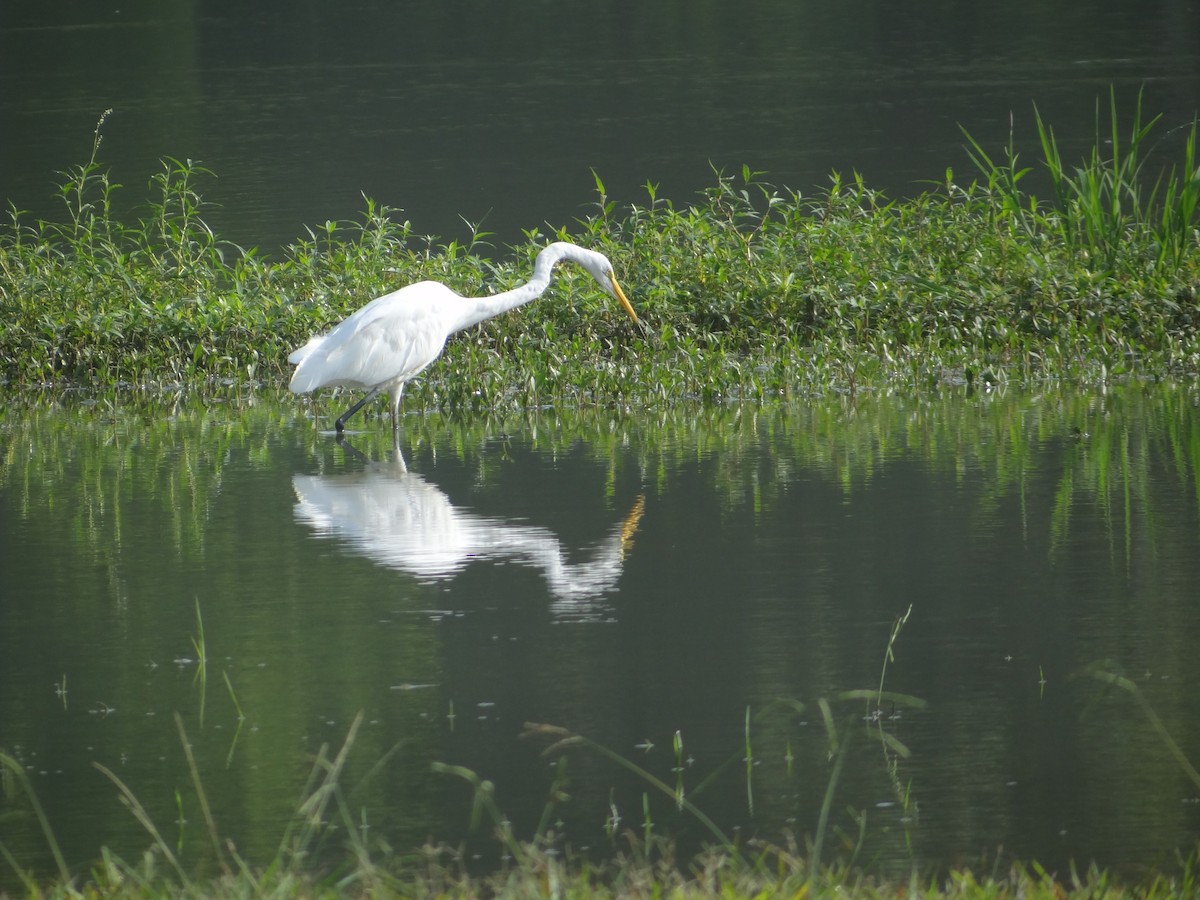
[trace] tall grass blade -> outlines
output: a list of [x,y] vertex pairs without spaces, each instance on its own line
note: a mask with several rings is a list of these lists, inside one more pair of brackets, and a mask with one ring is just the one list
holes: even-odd
[[184,887],[190,886],[190,880],[170,847],[164,839],[142,804],[128,787],[116,774],[99,762],[93,762],[93,766],[112,781],[120,793],[122,801],[152,838],[155,845],[174,869]]
[[220,838],[202,782],[190,743],[180,714],[176,713],[174,717],[189,770],[202,812],[215,857],[224,870],[228,873],[228,868],[221,849]]
[[[317,835],[325,827],[328,808],[337,791],[340,778],[364,717],[361,710],[353,720],[343,744],[333,761],[326,758],[324,745],[319,752],[305,790],[306,794],[284,835],[281,852],[289,852],[295,856],[301,856],[309,852]],[[293,841],[292,835],[299,822],[301,828],[298,838]]]
[[751,711],[748,705],[745,710],[744,731],[744,755],[746,778],[747,807],[750,815],[754,815],[753,774],[754,758],[752,749],[750,728],[751,722]]
[[812,852],[810,882],[810,890],[815,890],[815,880],[819,872],[824,843],[828,828],[829,816],[850,742],[844,740],[839,743],[836,730],[827,703],[823,702],[822,711],[834,756],[834,764],[827,783],[816,827]]
[[536,842],[545,837],[551,824],[553,814],[559,803],[566,798],[567,772],[568,759],[565,755],[559,758],[551,784],[548,798],[537,826],[534,833]]
[[25,886],[28,896],[33,897],[39,897],[41,893],[40,887],[31,873],[21,866],[4,844],[0,841],[0,853]]
[[494,824],[501,839],[514,859],[521,859],[526,856],[525,851],[515,839],[510,824],[495,802],[494,786],[490,781],[480,778],[477,773],[465,767],[436,762],[430,767],[435,773],[451,775],[463,779],[473,787],[470,830],[474,831],[478,828],[484,812],[488,813]]
[[911,603],[906,612],[895,620],[887,644],[883,661],[876,701],[877,705],[882,702],[883,690],[888,663],[894,661],[893,648],[901,630],[911,614],[913,607]]
[[63,883],[69,882],[70,874],[60,848],[51,828],[49,821],[29,781],[24,769],[17,760],[6,754],[0,752],[0,765],[7,769],[21,785],[30,802],[54,859]]
[[[672,787],[629,759],[586,737],[557,726],[535,723],[525,723],[523,737],[542,736],[552,736],[559,739],[542,753],[545,756],[561,752],[571,746],[582,745],[596,752],[645,781],[674,802],[677,797]],[[688,798],[680,798],[683,808],[696,817],[727,851],[736,854],[736,849],[732,843],[712,820]]]
[[197,656],[197,666],[194,681],[199,683],[200,689],[199,721],[202,729],[204,724],[206,701],[207,675],[207,656],[203,620],[198,596],[195,600],[197,629],[197,636],[192,639],[193,646]]
[[237,713],[238,722],[244,721],[246,717],[241,707],[226,670],[222,670],[222,674],[228,691]]

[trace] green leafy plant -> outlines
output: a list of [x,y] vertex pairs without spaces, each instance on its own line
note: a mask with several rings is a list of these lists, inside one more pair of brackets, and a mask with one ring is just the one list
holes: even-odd
[[[645,323],[639,330],[582,287],[576,272],[559,279],[536,309],[502,317],[453,338],[440,361],[406,392],[406,409],[509,409],[581,404],[669,406],[678,401],[770,400],[833,390],[855,396],[872,385],[987,385],[1046,377],[1099,382],[1127,372],[1160,375],[1189,370],[1200,355],[1200,249],[1196,238],[1200,185],[1194,126],[1183,129],[1183,151],[1176,165],[1156,177],[1158,118],[1144,116],[1141,99],[1124,127],[1112,94],[1103,129],[1099,109],[1093,147],[1077,165],[1064,158],[1061,138],[1034,108],[1041,153],[1052,196],[1048,203],[1028,192],[1031,174],[1014,137],[996,154],[965,133],[978,180],[960,184],[952,172],[919,195],[894,200],[871,188],[861,176],[833,174],[825,188],[810,194],[772,184],[752,168],[715,172],[713,185],[688,201],[676,202],[648,183],[644,198],[614,199],[598,172],[590,215],[565,227],[527,231],[522,245],[495,249],[479,224],[468,223],[467,241],[421,236],[399,212],[368,199],[358,221],[324,222],[279,251],[240,248],[221,240],[205,222],[204,182],[212,174],[197,161],[165,158],[134,221],[118,217],[101,152],[102,118],[87,162],[62,174],[63,222],[28,221],[15,209],[0,231],[0,381],[16,387],[48,383],[177,388],[232,380],[258,387],[286,377],[288,352],[372,298],[414,280],[437,279],[466,294],[501,289],[525,280],[537,248],[550,238],[571,238],[609,254]],[[303,401],[323,415],[327,395]]]

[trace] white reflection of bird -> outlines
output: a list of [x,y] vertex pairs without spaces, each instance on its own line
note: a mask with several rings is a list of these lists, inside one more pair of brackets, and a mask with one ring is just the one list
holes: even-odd
[[465,298],[438,282],[426,281],[415,283],[375,299],[351,315],[325,335],[315,336],[287,358],[297,367],[290,381],[290,391],[300,394],[325,387],[344,386],[369,392],[335,422],[337,433],[343,433],[347,419],[381,392],[391,393],[393,432],[397,430],[399,409],[404,386],[439,356],[449,335],[536,299],[547,289],[553,265],[564,259],[581,265],[637,321],[634,310],[616,280],[611,263],[604,255],[566,242],[552,242],[536,258],[533,276],[525,285],[489,297]]
[[372,464],[363,472],[320,476],[294,475],[295,517],[323,535],[335,535],[377,564],[407,572],[426,583],[449,581],[471,562],[511,560],[541,570],[553,597],[551,608],[557,619],[587,620],[601,615],[600,597],[616,589],[645,507],[639,496],[622,522],[581,561],[571,562],[557,536],[542,527],[486,516],[452,504],[448,496],[421,476],[407,471],[399,454],[391,465]]

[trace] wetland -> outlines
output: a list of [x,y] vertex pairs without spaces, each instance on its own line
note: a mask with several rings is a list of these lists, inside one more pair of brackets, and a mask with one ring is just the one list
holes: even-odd
[[[552,738],[524,735],[529,722],[559,726],[611,750],[682,793],[731,842],[813,838],[833,770],[828,723],[847,745],[828,822],[829,843],[894,876],[1013,854],[1055,867],[1085,860],[1128,871],[1169,863],[1200,826],[1200,789],[1170,749],[1196,747],[1194,584],[1200,576],[1200,435],[1195,388],[1129,383],[1100,390],[951,392],[919,399],[883,394],[630,412],[578,409],[493,415],[406,414],[401,469],[385,421],[335,442],[286,395],[231,389],[211,397],[35,398],[6,406],[0,421],[0,526],[5,577],[0,684],[0,744],[23,767],[73,871],[108,849],[132,860],[151,840],[94,762],[117,774],[190,869],[213,854],[190,766],[222,833],[252,865],[266,865],[280,846],[322,746],[331,758],[354,729],[343,772],[345,810],[373,850],[446,842],[483,866],[499,865],[507,849],[486,822],[472,829],[470,785],[433,765],[460,767],[495,785],[494,801],[516,838],[602,858],[647,829],[689,851],[715,840],[700,818],[589,744],[544,757]],[[44,875],[54,865],[37,820],[17,789],[7,802],[5,847]],[[309,849],[330,854],[346,840],[336,829]]]
[[[848,29],[843,9],[773,4],[593,4],[579,15],[524,20],[526,6],[450,7],[362,2],[297,7],[296,16],[133,1],[120,7],[0,9],[0,81],[0,191],[9,211],[0,233],[0,892],[445,894],[846,892],[850,896],[1094,896],[1119,883],[1146,897],[1195,893],[1200,796],[1196,655],[1200,487],[1196,10],[1122,0],[1091,16],[1031,2],[996,8],[862,4]],[[407,392],[397,449],[381,401],[368,406],[342,442],[327,432],[348,394],[286,395],[286,354],[375,296],[426,277],[477,296],[525,281],[538,248],[563,237],[607,253],[642,322],[636,327],[579,273],[561,272],[541,302],[461,334]],[[541,52],[513,54],[533,34]]]

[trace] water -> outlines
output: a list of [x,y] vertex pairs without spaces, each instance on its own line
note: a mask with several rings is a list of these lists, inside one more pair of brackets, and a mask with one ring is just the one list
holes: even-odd
[[[934,869],[1009,852],[1059,868],[1072,858],[1136,871],[1200,839],[1200,794],[1139,704],[1143,699],[1194,765],[1200,758],[1196,585],[1200,577],[1200,437],[1195,387],[1126,385],[1105,392],[833,398],[786,406],[547,412],[493,419],[406,415],[403,466],[392,452],[387,422],[371,417],[345,447],[320,434],[293,398],[254,393],[209,401],[11,401],[0,415],[0,749],[21,762],[75,871],[97,857],[101,843],[132,860],[151,842],[97,762],[126,784],[189,865],[206,855],[208,842],[178,729],[186,731],[220,833],[258,864],[275,853],[321,745],[335,753],[361,714],[343,783],[353,816],[397,848],[461,839],[485,866],[503,852],[487,828],[470,835],[470,787],[458,777],[430,772],[435,761],[469,768],[496,785],[497,802],[523,839],[532,836],[553,782],[548,738],[520,738],[526,721],[564,726],[627,756],[673,787],[679,733],[684,793],[730,836],[812,835],[832,765],[817,700],[831,698],[839,736],[850,743],[830,825],[857,834],[850,810],[866,813],[865,860],[888,872]],[[693,848],[711,837],[692,816],[598,753],[570,752],[568,795],[552,818],[559,840],[604,853],[607,818],[641,834],[645,794],[656,829]],[[4,845],[24,864],[52,871],[44,839],[20,787],[0,801]],[[842,691],[880,687],[921,699],[925,706],[836,701]],[[1079,673],[1092,664],[1128,678],[1136,693]],[[880,740],[881,729],[912,751],[905,759]],[[886,667],[888,636],[909,608]]]
[[1095,105],[1113,85],[1127,116],[1144,85],[1148,112],[1165,114],[1158,134],[1192,122],[1200,93],[1200,9],[1185,0],[1117,0],[1096,8],[1022,0],[1006,4],[786,3],[671,0],[639,5],[615,0],[563,7],[548,2],[439,4],[369,1],[214,7],[210,4],[117,0],[67,9],[45,4],[4,4],[0,21],[0,199],[39,215],[62,217],[51,192],[56,172],[87,161],[95,120],[111,107],[101,158],[125,186],[123,206],[139,204],[162,156],[201,160],[219,176],[199,189],[218,206],[207,215],[222,238],[271,251],[304,236],[306,226],[359,217],[366,195],[404,211],[417,232],[464,240],[471,234],[464,220],[496,233],[496,243],[519,241],[523,229],[566,226],[592,210],[595,169],[618,201],[646,203],[646,181],[680,204],[714,183],[712,168],[765,170],[771,180],[807,192],[826,184],[830,171],[861,172],[872,186],[903,195],[942,178],[949,165],[963,178],[969,170],[960,124],[997,153],[1013,127],[1028,164],[1036,158],[1033,102],[1054,126],[1066,159],[1080,156],[1094,139]]

